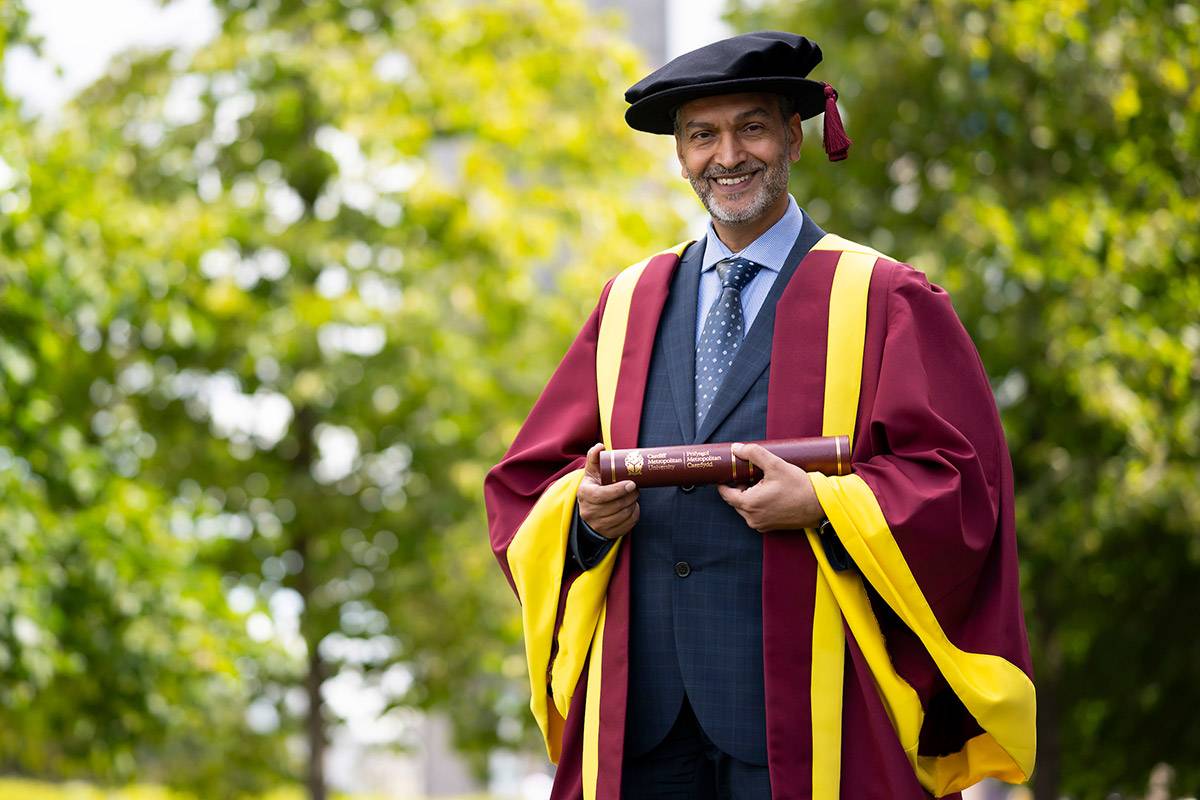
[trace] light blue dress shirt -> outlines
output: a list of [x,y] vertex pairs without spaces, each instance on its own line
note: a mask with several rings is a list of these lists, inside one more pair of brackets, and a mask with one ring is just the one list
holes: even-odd
[[710,219],[708,225],[698,291],[695,339],[698,344],[707,314],[721,293],[720,279],[715,268],[716,263],[731,256],[740,256],[764,266],[741,292],[744,327],[744,333],[749,331],[772,286],[785,264],[786,259],[795,243],[803,224],[803,216],[795,199],[789,194],[788,207],[781,219],[739,253],[734,253],[720,240]]

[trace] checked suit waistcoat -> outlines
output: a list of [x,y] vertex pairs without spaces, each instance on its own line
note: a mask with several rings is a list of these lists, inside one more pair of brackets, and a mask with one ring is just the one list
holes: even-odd
[[[678,715],[685,693],[705,733],[717,747],[741,762],[767,764],[762,635],[762,540],[720,496],[714,486],[641,488],[640,519],[628,538],[631,549],[630,677],[626,723],[626,757],[648,752],[663,739]],[[825,233],[805,215],[800,235],[754,321],[698,430],[695,418],[696,302],[704,240],[689,246],[675,274],[661,318],[647,377],[638,446],[648,447],[719,441],[747,441],[765,438],[769,366],[776,302],[801,259]]]

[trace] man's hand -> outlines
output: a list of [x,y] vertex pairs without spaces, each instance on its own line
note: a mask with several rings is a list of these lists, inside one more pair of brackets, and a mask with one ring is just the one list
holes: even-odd
[[600,483],[599,455],[604,449],[603,443],[597,443],[588,450],[585,473],[577,493],[580,516],[592,529],[609,539],[615,539],[629,532],[639,519],[640,509],[636,485],[631,480],[605,486]]
[[717,486],[721,497],[741,515],[749,527],[757,531],[790,530],[816,527],[825,515],[813,488],[811,480],[805,471],[779,458],[760,445],[736,443],[732,447],[735,456],[749,461],[763,471],[763,479],[749,487]]

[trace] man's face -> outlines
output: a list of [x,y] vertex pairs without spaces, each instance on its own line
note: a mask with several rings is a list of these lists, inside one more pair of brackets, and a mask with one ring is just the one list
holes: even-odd
[[683,175],[689,181],[708,211],[716,219],[729,225],[752,222],[774,207],[787,190],[790,163],[798,159],[802,136],[800,116],[794,114],[786,122],[782,116],[777,95],[744,93],[701,98],[684,104],[678,111],[676,138],[677,152]]

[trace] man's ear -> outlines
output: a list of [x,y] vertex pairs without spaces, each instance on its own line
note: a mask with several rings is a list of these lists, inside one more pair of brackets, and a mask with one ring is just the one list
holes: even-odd
[[794,113],[789,119],[787,124],[791,135],[790,145],[788,154],[789,162],[799,161],[801,148],[803,141],[803,132],[802,119],[799,113]]

